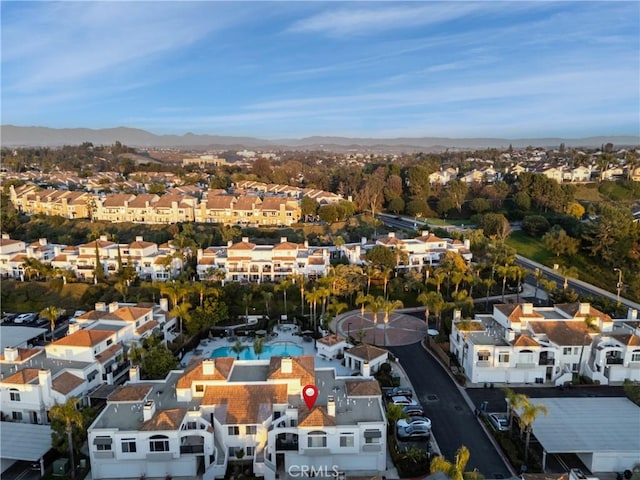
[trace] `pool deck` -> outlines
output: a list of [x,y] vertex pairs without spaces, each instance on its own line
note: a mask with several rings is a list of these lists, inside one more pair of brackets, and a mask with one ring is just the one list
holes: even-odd
[[[302,337],[297,334],[297,326],[289,325],[274,326],[273,332],[265,342],[265,345],[271,345],[285,342],[294,344],[302,348],[304,355],[315,355],[315,369],[331,368],[336,370],[336,376],[350,376],[356,372],[342,365],[342,360],[335,359],[331,360],[324,359],[317,355],[317,350],[315,347],[315,342],[304,341]],[[181,364],[184,368],[194,358],[210,358],[214,350],[221,347],[231,347],[236,340],[230,341],[230,337],[220,338],[215,337],[202,340],[197,348],[185,354],[181,360]],[[236,337],[246,346],[252,346],[253,340],[248,337]]]

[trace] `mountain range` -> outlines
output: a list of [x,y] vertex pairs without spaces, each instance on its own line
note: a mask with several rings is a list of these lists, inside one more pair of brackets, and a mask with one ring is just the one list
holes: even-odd
[[314,136],[297,139],[283,139],[269,140],[252,137],[197,134],[188,133],[183,135],[158,135],[142,129],[126,127],[107,128],[103,129],[71,128],[56,129],[47,127],[3,125],[0,128],[0,142],[3,147],[22,147],[74,145],[89,141],[95,145],[110,145],[118,141],[127,146],[142,148],[155,147],[193,149],[238,149],[247,148],[267,150],[287,149],[293,150],[364,151],[397,152],[440,151],[447,149],[507,148],[510,144],[513,148],[538,147],[558,147],[562,142],[567,147],[598,147],[610,142],[616,146],[633,146],[640,145],[640,136],[597,136],[581,138],[522,138],[516,139],[494,138],[457,138],[435,137],[405,138],[355,138],[328,136]]

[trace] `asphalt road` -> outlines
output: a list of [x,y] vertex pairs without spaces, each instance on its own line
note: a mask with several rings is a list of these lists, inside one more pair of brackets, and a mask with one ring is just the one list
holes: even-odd
[[399,360],[410,380],[415,391],[416,397],[423,406],[425,413],[432,421],[432,430],[441,451],[446,458],[452,461],[458,448],[462,445],[468,446],[471,456],[466,470],[478,469],[488,479],[512,478],[511,472],[495,449],[456,385],[436,360],[422,348],[420,342],[415,344],[399,347],[388,348]]

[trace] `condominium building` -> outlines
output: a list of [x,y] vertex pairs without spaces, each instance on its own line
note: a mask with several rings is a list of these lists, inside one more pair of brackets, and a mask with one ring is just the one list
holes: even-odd
[[450,350],[460,364],[466,377],[473,383],[533,383],[562,385],[572,380],[575,373],[604,384],[640,379],[640,324],[637,320],[637,311],[629,310],[628,318],[615,320],[586,303],[558,304],[551,307],[535,307],[532,303],[495,305],[492,314],[477,314],[473,320],[462,320],[458,310],[455,314],[450,337]]
[[[230,358],[202,359],[193,361],[185,370],[172,372],[162,381],[141,381],[137,369],[132,369],[130,382],[121,387],[108,398],[106,407],[87,431],[93,477],[97,479],[139,476],[192,476],[202,470],[204,480],[224,477],[231,461],[242,459],[250,460],[255,475],[266,479],[293,478],[302,466],[313,467],[316,471],[343,472],[347,475],[375,475],[386,469],[386,422],[379,385],[370,377],[337,377],[334,369],[316,369],[313,355],[240,361]],[[302,389],[312,383],[320,391],[315,405],[309,410],[303,401]]]

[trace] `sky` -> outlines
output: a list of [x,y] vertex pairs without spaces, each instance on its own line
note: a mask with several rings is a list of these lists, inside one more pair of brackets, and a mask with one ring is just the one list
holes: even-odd
[[139,1],[83,2],[1,1],[1,123],[66,128],[137,127],[159,134],[186,133],[253,136],[266,139],[297,138],[315,135],[388,138],[405,137],[479,137],[524,138],[640,134],[640,2],[460,1],[293,2]]

